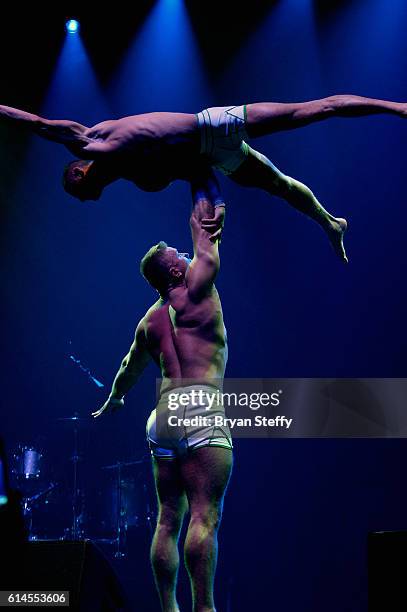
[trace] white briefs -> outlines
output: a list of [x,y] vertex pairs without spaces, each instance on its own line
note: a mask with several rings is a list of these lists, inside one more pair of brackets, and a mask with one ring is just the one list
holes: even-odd
[[241,106],[219,107],[212,107],[204,110],[197,114],[198,122],[200,130],[201,142],[201,146],[200,153],[207,157],[211,165],[226,175],[233,173],[243,162],[247,158],[249,146],[245,142],[248,138],[245,126],[246,120],[246,105]]
[[[146,434],[151,453],[154,457],[164,459],[173,459],[184,456],[190,451],[207,446],[223,447],[229,449],[233,448],[231,435],[228,425],[215,425],[216,417],[224,418],[225,414],[224,406],[216,404],[210,408],[208,397],[214,396],[219,390],[211,385],[198,384],[180,387],[167,391],[162,394],[156,407],[151,413],[146,426]],[[170,409],[170,398],[182,396],[189,396],[190,400],[187,404],[180,404],[178,410]],[[193,392],[197,394],[203,393],[202,401],[194,401]]]

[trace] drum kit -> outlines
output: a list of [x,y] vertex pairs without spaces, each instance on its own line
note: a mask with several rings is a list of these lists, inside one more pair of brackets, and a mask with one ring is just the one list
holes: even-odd
[[73,449],[69,479],[57,482],[50,479],[46,469],[46,453],[32,445],[20,445],[12,456],[12,472],[16,487],[20,490],[23,515],[30,540],[66,540],[73,541],[89,539],[95,542],[106,544],[115,558],[122,558],[126,556],[127,533],[129,529],[153,530],[154,516],[147,480],[149,457],[143,457],[137,460],[124,462],[120,461],[102,467],[99,480],[99,489],[95,495],[87,495],[81,483],[80,474],[80,463],[84,460],[79,451],[79,438],[81,426],[89,422],[89,419],[80,417],[76,412],[73,416],[56,419],[70,426],[73,436]]

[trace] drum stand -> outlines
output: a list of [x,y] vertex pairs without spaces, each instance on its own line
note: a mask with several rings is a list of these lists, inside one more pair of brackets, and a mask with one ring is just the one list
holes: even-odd
[[119,462],[115,465],[117,465],[117,521],[116,550],[114,554],[114,558],[121,558],[125,557],[125,553],[123,549],[125,549],[126,544],[127,532],[127,517],[122,508],[122,466],[126,464]]
[[79,418],[76,412],[73,418],[72,416],[74,439],[74,448],[71,460],[73,464],[73,484],[72,507],[72,517],[71,538],[74,542],[83,538],[83,530],[80,526],[82,519],[82,514],[83,508],[78,506],[83,504],[83,496],[78,484],[78,464],[81,459],[78,449],[78,420],[84,420]]
[[83,510],[83,495],[79,485],[78,475],[79,469],[78,465],[81,458],[78,447],[79,425],[81,422],[88,421],[88,419],[79,417],[75,411],[74,416],[57,419],[59,420],[71,422],[73,425],[73,454],[71,458],[73,466],[72,504],[72,526],[65,531],[66,540],[67,539],[74,541],[82,540],[84,537],[84,532],[81,526]]
[[43,496],[47,495],[51,491],[57,486],[57,483],[51,483],[48,488],[36,494],[29,497],[22,497],[22,507],[23,515],[25,519],[26,526],[28,533],[28,540],[31,541],[38,539],[32,532],[33,528],[33,503],[34,503]]
[[[66,531],[73,541],[79,540],[84,538],[84,532],[80,525],[81,525],[83,510],[83,495],[78,486],[78,464],[81,458],[78,452],[78,423],[88,421],[89,419],[79,417],[76,411],[73,417],[60,418],[59,421],[68,421],[73,422],[74,428],[74,451],[71,460],[73,463],[73,484],[72,507],[72,527]],[[89,368],[83,365],[80,359],[71,353],[72,349],[72,341],[69,339],[69,355],[66,356],[88,377],[88,380],[95,384],[99,388],[103,388],[104,384],[93,376]],[[81,503],[81,509],[79,509],[79,503]]]
[[[116,470],[117,486],[116,484],[117,496],[117,507],[116,530],[116,537],[110,542],[115,544],[115,550],[114,557],[117,559],[125,558],[126,554],[125,550],[127,541],[128,518],[126,509],[122,507],[122,468],[144,463],[144,459],[128,462],[118,462],[111,465],[105,466],[101,469],[111,469]],[[146,517],[150,529],[152,529],[152,525],[151,523],[153,516],[150,510],[147,494],[146,497]],[[142,490],[146,493],[147,489],[145,483]]]

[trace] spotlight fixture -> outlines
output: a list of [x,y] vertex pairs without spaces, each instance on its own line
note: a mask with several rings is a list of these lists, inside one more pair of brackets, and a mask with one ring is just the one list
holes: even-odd
[[75,19],[69,19],[66,23],[66,29],[69,34],[74,34],[78,32],[79,30],[79,22]]

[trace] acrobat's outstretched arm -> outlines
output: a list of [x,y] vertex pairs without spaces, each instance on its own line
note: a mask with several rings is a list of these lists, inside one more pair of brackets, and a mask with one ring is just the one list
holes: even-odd
[[5,120],[22,126],[34,132],[44,138],[70,147],[74,146],[82,148],[92,141],[84,135],[88,128],[79,123],[68,120],[49,120],[28,112],[6,106],[0,105],[0,120]]
[[136,329],[134,340],[127,354],[124,358],[117,373],[113,382],[111,393],[106,401],[100,409],[91,414],[96,418],[107,411],[114,411],[124,405],[123,397],[136,383],[147,365],[152,358],[147,348],[145,330],[144,317],[139,323]]
[[333,117],[358,117],[376,114],[392,114],[407,118],[407,103],[402,103],[351,95],[334,95],[321,99],[298,103],[278,103],[270,102],[247,104],[247,129],[249,137],[257,137],[280,131],[294,129]]

